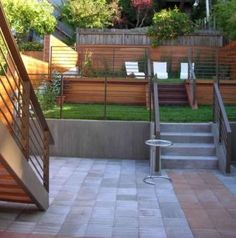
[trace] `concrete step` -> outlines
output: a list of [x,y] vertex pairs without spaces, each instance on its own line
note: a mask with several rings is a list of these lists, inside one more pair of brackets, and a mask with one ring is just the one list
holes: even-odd
[[167,155],[186,156],[215,156],[216,152],[216,149],[214,144],[210,144],[194,143],[174,143],[172,146],[168,147],[164,147],[161,149],[162,153],[162,155]]
[[189,132],[162,132],[161,134],[161,138],[165,140],[169,140],[173,142],[174,143],[209,143],[207,144],[215,142],[214,141],[213,135],[210,133],[199,132],[195,133]]
[[217,169],[218,167],[218,160],[216,156],[186,156],[162,155],[162,168],[167,169]]
[[211,133],[211,129],[212,125],[211,123],[161,123],[161,132],[166,132],[183,133],[190,133],[188,132],[199,133],[204,132]]

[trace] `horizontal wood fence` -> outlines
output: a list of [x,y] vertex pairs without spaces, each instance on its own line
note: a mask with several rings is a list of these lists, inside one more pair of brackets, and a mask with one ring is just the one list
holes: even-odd
[[74,103],[104,103],[106,100],[106,103],[122,104],[143,105],[148,105],[149,96],[149,89],[147,80],[123,79],[113,79],[107,78],[107,82],[105,78],[91,78],[87,79],[83,78],[76,78],[64,78],[64,85],[63,94],[65,97],[65,102]]
[[[198,104],[201,105],[212,105],[213,95],[213,85],[214,81],[212,80],[197,80],[196,83],[196,99]],[[223,100],[225,104],[236,104],[236,80],[224,80],[220,81],[220,91],[222,95]],[[186,82],[187,86],[189,83],[190,82]]]
[[[151,45],[151,40],[146,34],[147,29],[133,30],[111,29],[77,29],[77,45],[82,45],[86,44],[95,45],[141,45],[146,46]],[[174,46],[178,45],[187,46],[202,46],[215,47],[219,47],[223,46],[223,36],[220,34],[214,33],[195,33],[184,36],[181,36],[175,39],[171,40],[163,41],[159,42],[159,45],[169,45]]]
[[[107,82],[105,78],[79,78],[65,77],[63,84],[64,85],[63,94],[65,97],[65,102],[74,103],[105,103],[103,102],[118,104],[145,105],[149,106],[149,84],[148,80],[143,80],[123,78],[107,78]],[[213,80],[196,80],[196,100],[199,105],[211,105],[213,96]],[[222,80],[220,84],[220,90],[225,104],[236,104],[236,80]],[[187,80],[186,84],[188,88],[189,83]]]

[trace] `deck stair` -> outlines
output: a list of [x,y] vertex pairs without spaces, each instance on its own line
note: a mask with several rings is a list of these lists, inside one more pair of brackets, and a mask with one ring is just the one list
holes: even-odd
[[49,144],[53,144],[53,139],[46,121],[36,96],[28,74],[22,60],[21,56],[6,19],[1,2],[0,3],[0,62],[0,140],[0,202],[11,202],[35,204],[41,210],[46,210],[49,205]]
[[174,144],[170,147],[162,149],[162,168],[179,169],[216,169],[218,166],[218,160],[216,156],[216,148],[214,142],[214,137],[212,131],[212,123],[161,123],[161,139],[171,140]]
[[159,104],[162,105],[189,105],[189,104],[186,91],[184,84],[167,84],[161,83],[158,85],[159,95]]

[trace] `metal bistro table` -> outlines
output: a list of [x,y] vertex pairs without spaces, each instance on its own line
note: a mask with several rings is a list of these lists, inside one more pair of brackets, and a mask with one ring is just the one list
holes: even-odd
[[[150,174],[143,179],[144,182],[148,184],[155,185],[155,182],[151,181],[149,181],[150,179],[152,180],[156,178],[159,178],[168,179],[170,182],[171,180],[172,179],[167,176],[162,176],[161,173],[161,147],[167,147],[172,145],[173,144],[171,141],[158,139],[150,139],[146,141],[145,140],[145,144],[150,146],[151,148],[150,165]],[[157,173],[159,172],[160,175],[152,175],[155,169],[156,160],[155,151],[156,147],[159,147],[159,161],[157,161],[159,164],[159,171],[156,171]]]

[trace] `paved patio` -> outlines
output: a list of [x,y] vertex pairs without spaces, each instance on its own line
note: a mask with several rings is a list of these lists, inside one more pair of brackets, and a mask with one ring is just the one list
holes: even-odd
[[162,179],[156,180],[157,184],[154,186],[143,183],[143,177],[148,174],[149,168],[148,161],[93,159],[69,158],[51,158],[50,201],[50,208],[45,212],[38,211],[34,206],[28,205],[0,203],[0,238],[9,238],[70,237],[83,237],[104,238],[108,237],[133,238],[167,238],[187,238],[194,237],[201,238],[236,237],[236,177],[226,177],[215,171],[188,171],[172,170],[166,172],[173,178],[173,183]]

